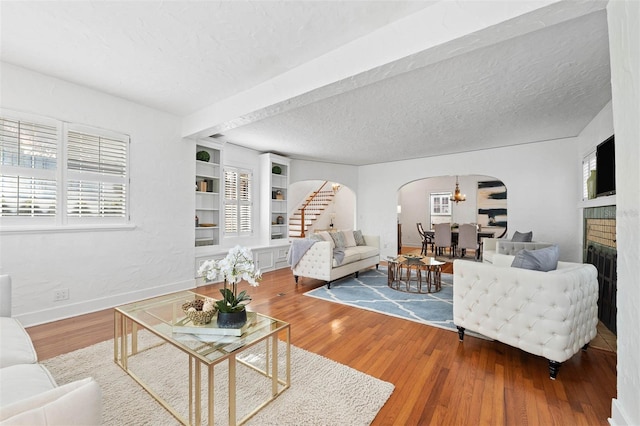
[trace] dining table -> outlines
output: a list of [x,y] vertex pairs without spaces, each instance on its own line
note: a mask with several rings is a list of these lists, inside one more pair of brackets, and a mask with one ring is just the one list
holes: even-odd
[[[480,246],[480,250],[482,250],[482,238],[493,238],[497,236],[500,237],[505,230],[505,228],[499,227],[484,227],[477,233],[478,243]],[[459,232],[458,228],[451,229],[452,235],[452,246],[455,247],[458,245],[458,240]],[[424,233],[426,237],[431,239],[431,241],[435,241],[435,230],[431,229],[429,230],[425,230]]]

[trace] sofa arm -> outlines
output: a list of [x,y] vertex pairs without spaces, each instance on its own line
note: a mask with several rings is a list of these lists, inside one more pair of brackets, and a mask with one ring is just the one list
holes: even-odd
[[102,421],[102,411],[101,390],[97,382],[91,378],[85,378],[35,395],[31,397],[3,407],[0,419],[0,426],[19,425],[100,425]]
[[293,269],[294,276],[299,276],[318,279],[327,281],[330,280],[330,276],[333,260],[333,251],[330,242],[326,241],[318,241],[309,248],[305,254],[301,257],[299,261]]
[[496,253],[501,254],[511,255],[515,256],[518,252],[524,249],[529,250],[536,250],[549,247],[554,244],[543,242],[516,242],[507,240],[497,241],[496,248]]
[[366,245],[367,246],[375,247],[379,249],[380,249],[380,237],[377,235],[363,235]]
[[11,279],[9,275],[0,275],[0,316],[5,317],[11,317],[11,308],[12,288]]

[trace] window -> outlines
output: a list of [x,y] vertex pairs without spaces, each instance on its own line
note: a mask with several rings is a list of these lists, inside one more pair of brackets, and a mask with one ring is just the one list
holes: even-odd
[[588,190],[587,181],[590,175],[591,171],[596,170],[596,151],[594,151],[585,156],[582,163],[582,170],[583,175],[582,180],[583,186],[582,184],[583,190],[583,200],[588,200]]
[[128,216],[127,201],[129,136],[93,128],[71,124],[49,119],[29,117],[18,114],[14,117],[2,110],[0,118],[0,163],[2,170],[0,177],[0,189],[2,201],[1,215],[3,224],[26,225],[42,224],[53,225],[100,223],[126,223]]
[[441,193],[430,193],[430,199],[431,215],[438,216],[445,216],[451,214],[450,203],[451,192],[445,192]]
[[53,222],[57,211],[58,196],[56,187],[58,156],[58,137],[59,131],[57,123],[53,122],[40,123],[22,122],[17,120],[0,117],[0,163],[2,170],[0,177],[2,209],[1,213],[2,217],[8,216],[21,217],[37,217],[40,223]]
[[225,233],[227,236],[240,235],[246,235],[252,233],[252,174],[250,171],[233,168],[225,168],[224,173],[224,201]]

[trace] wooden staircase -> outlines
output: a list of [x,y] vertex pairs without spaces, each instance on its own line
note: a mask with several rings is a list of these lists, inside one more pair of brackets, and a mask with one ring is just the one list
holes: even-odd
[[324,189],[328,181],[325,181],[318,190],[311,192],[300,205],[294,213],[289,217],[289,238],[304,238],[308,232],[331,203],[336,193],[331,189]]

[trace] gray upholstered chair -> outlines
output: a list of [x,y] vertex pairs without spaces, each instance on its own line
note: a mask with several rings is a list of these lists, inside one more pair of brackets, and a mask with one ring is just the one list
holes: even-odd
[[459,227],[459,231],[458,242],[457,246],[461,251],[461,257],[464,257],[466,253],[466,250],[474,250],[475,257],[476,261],[480,259],[481,249],[481,243],[478,242],[478,235],[477,226],[473,224],[463,224]]
[[444,248],[449,248],[450,252],[450,256],[453,256],[454,246],[453,248],[452,240],[451,225],[448,223],[441,223],[434,226],[435,229],[434,242],[436,250],[436,254],[442,254]]

